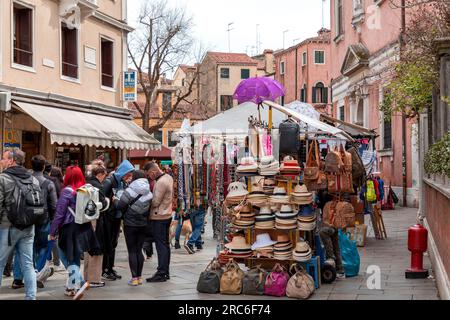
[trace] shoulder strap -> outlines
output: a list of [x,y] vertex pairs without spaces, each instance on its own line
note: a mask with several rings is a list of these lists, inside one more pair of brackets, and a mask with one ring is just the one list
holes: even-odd
[[16,186],[23,192],[25,193],[26,192],[26,188],[23,185],[22,181],[20,179],[13,175],[8,173],[4,173],[6,174],[12,178],[15,182]]
[[130,207],[134,205],[143,195],[139,194],[138,196],[131,201],[130,200],[129,207]]

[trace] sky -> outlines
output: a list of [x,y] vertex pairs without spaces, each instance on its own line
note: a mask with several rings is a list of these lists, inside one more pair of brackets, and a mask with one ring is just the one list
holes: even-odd
[[[275,50],[283,48],[283,41],[286,48],[307,38],[316,36],[318,31],[322,26],[322,5],[324,9],[324,26],[329,29],[330,23],[330,0],[167,0],[171,6],[184,7],[192,15],[195,25],[193,31],[195,38],[211,51],[229,52],[228,24],[232,23],[230,34],[231,52],[244,53],[255,56],[257,39],[257,27],[259,31],[259,54],[265,49],[271,49]],[[128,16],[129,22],[132,26],[137,27],[136,21],[139,11],[141,1],[152,1],[150,0],[128,0]]]

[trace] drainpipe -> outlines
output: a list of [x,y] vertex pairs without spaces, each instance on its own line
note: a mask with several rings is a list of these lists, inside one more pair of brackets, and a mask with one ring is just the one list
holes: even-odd
[[298,46],[295,51],[295,84],[295,99],[297,102],[298,98]]
[[[403,175],[403,207],[407,207],[407,165],[406,142],[407,137],[406,130],[406,116],[404,112],[402,114],[402,165],[403,171],[402,169]],[[404,50],[405,43],[406,25],[406,0],[401,0],[401,24],[400,47],[400,58],[402,58],[402,54]]]

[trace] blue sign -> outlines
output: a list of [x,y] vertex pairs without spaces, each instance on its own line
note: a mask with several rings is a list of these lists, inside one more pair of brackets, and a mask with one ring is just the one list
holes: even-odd
[[123,93],[124,91],[124,101],[127,102],[136,102],[137,100],[137,72],[135,71],[126,71],[128,72],[124,72],[124,88]]

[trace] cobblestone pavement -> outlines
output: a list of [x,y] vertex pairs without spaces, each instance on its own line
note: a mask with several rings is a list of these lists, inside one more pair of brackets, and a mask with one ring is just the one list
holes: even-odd
[[[337,281],[330,285],[322,285],[310,299],[313,300],[439,300],[434,279],[414,280],[405,279],[404,273],[410,262],[410,254],[407,248],[407,229],[416,222],[416,209],[398,209],[394,211],[387,211],[383,214],[388,236],[388,240],[375,240],[368,217],[365,222],[369,224],[369,234],[366,247],[360,249],[361,263],[360,276]],[[107,282],[107,287],[90,289],[85,296],[85,300],[149,300],[153,299],[176,300],[206,300],[229,299],[243,300],[256,298],[262,300],[273,299],[269,297],[208,295],[196,292],[196,286],[199,275],[214,255],[216,250],[216,243],[209,232],[212,224],[208,223],[204,251],[189,256],[184,249],[173,251],[171,265],[171,280],[165,283],[151,284],[146,283],[139,287],[130,287],[126,284],[130,276],[124,239],[120,240],[117,257],[116,268],[123,277],[122,280]],[[49,279],[44,289],[38,289],[38,300],[52,300],[69,299],[64,296],[64,287],[67,273],[62,270]],[[367,267],[373,265],[379,266],[381,270],[381,290],[369,290],[366,284],[369,275],[366,274]],[[0,292],[0,300],[24,299],[24,290],[14,290],[10,288],[12,278],[3,280],[3,286]],[[144,268],[144,277],[149,277],[155,272],[157,263],[156,256],[146,262]],[[425,268],[432,268],[429,258],[425,257]]]

